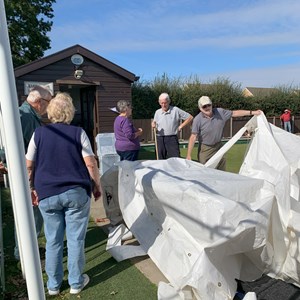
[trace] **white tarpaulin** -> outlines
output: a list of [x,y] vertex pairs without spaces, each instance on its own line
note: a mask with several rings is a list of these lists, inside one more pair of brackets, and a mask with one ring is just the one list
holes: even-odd
[[[299,242],[300,238],[299,172],[300,160],[300,138],[268,123],[264,115],[255,117],[204,166],[196,162],[178,158],[155,161],[131,162],[123,161],[103,175],[104,203],[113,226],[123,220],[140,245],[134,251],[133,246],[121,246],[122,234],[126,231],[120,227],[112,228],[107,249],[119,260],[147,253],[170,283],[159,283],[158,299],[202,299],[206,300],[232,299],[236,291],[236,278],[247,281],[257,279],[264,273],[294,283],[299,283],[297,270],[300,266]],[[239,175],[212,169],[219,159],[245,131],[250,129],[255,131]]]

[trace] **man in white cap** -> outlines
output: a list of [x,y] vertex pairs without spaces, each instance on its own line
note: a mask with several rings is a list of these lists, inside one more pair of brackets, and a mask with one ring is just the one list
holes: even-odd
[[[227,120],[228,120],[232,117],[238,117],[258,115],[262,112],[259,110],[252,111],[250,110],[236,110],[232,111],[221,108],[213,108],[211,99],[207,96],[202,96],[198,101],[198,106],[200,110],[199,114],[195,117],[193,123],[192,128],[191,135],[189,139],[187,155],[187,159],[191,160],[191,156],[194,145],[198,136],[199,143],[198,152],[198,159],[201,164],[205,164],[222,146],[221,140],[223,136],[223,131]],[[225,158],[223,157],[217,167],[217,169],[225,171]]]
[[[180,153],[179,144],[177,133],[179,132],[193,120],[193,116],[175,106],[170,105],[171,100],[167,93],[162,93],[159,97],[159,104],[162,107],[155,112],[154,119],[152,123],[152,127],[156,128],[158,155],[158,159],[166,159],[172,157],[180,157]],[[183,120],[182,124],[179,123]]]

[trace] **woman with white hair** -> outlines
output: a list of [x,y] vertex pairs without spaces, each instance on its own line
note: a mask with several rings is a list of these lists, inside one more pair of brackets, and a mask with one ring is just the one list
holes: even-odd
[[44,220],[44,228],[46,240],[46,272],[48,276],[47,286],[49,295],[58,295],[64,277],[63,262],[64,234],[66,230],[68,256],[68,279],[71,294],[78,294],[89,282],[88,274],[82,274],[85,263],[84,244],[89,217],[91,192],[97,201],[101,194],[100,178],[97,163],[88,138],[85,132],[82,128],[70,125],[75,113],[75,109],[70,96],[66,93],[59,93],[50,102],[47,109],[48,117],[52,124],[37,128],[31,138],[26,156],[26,161],[31,190],[35,197],[34,204],[38,204]]
[[[198,154],[198,159],[201,164],[205,164],[222,146],[221,140],[223,136],[223,131],[227,120],[228,120],[232,117],[238,117],[258,115],[262,112],[259,110],[251,111],[253,110],[236,110],[232,111],[221,108],[213,108],[211,99],[207,96],[202,96],[198,101],[198,106],[200,110],[199,114],[195,117],[193,123],[192,128],[191,135],[189,139],[187,155],[187,159],[191,160],[191,156],[194,145],[197,137],[199,141]],[[225,167],[226,163],[225,158],[223,157],[217,167],[217,169],[225,171]]]
[[131,120],[129,119],[132,114],[132,107],[129,101],[123,100],[119,100],[117,104],[117,111],[119,112],[119,116],[117,116],[114,122],[114,132],[116,141],[115,143],[115,147],[121,161],[124,160],[134,161],[138,159],[138,154],[140,149],[140,145],[139,136],[141,136],[143,132],[141,128],[136,129],[133,125]]

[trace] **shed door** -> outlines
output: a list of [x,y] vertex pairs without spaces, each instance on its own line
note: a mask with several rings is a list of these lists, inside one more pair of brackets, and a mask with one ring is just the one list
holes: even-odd
[[94,138],[93,134],[94,126],[94,117],[95,95],[95,87],[93,86],[89,86],[91,87],[81,88],[80,91],[81,119],[81,123],[83,128],[86,132],[91,142],[93,148],[94,146]]

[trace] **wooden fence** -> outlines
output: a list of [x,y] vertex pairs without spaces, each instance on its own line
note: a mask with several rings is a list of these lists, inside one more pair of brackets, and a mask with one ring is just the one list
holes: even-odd
[[[152,119],[133,119],[133,123],[136,128],[143,128],[143,134],[141,137],[141,144],[154,143],[154,133],[151,126]],[[241,118],[231,118],[226,124],[224,131],[224,138],[228,139],[235,135],[239,130],[241,128],[250,120],[250,117],[243,117]],[[300,134],[300,116],[292,116],[292,132],[296,134]],[[191,132],[191,126],[186,126],[178,135],[180,140],[184,141],[188,140]],[[279,117],[268,117],[267,119],[269,123],[273,124],[276,126],[281,127],[281,122]]]

